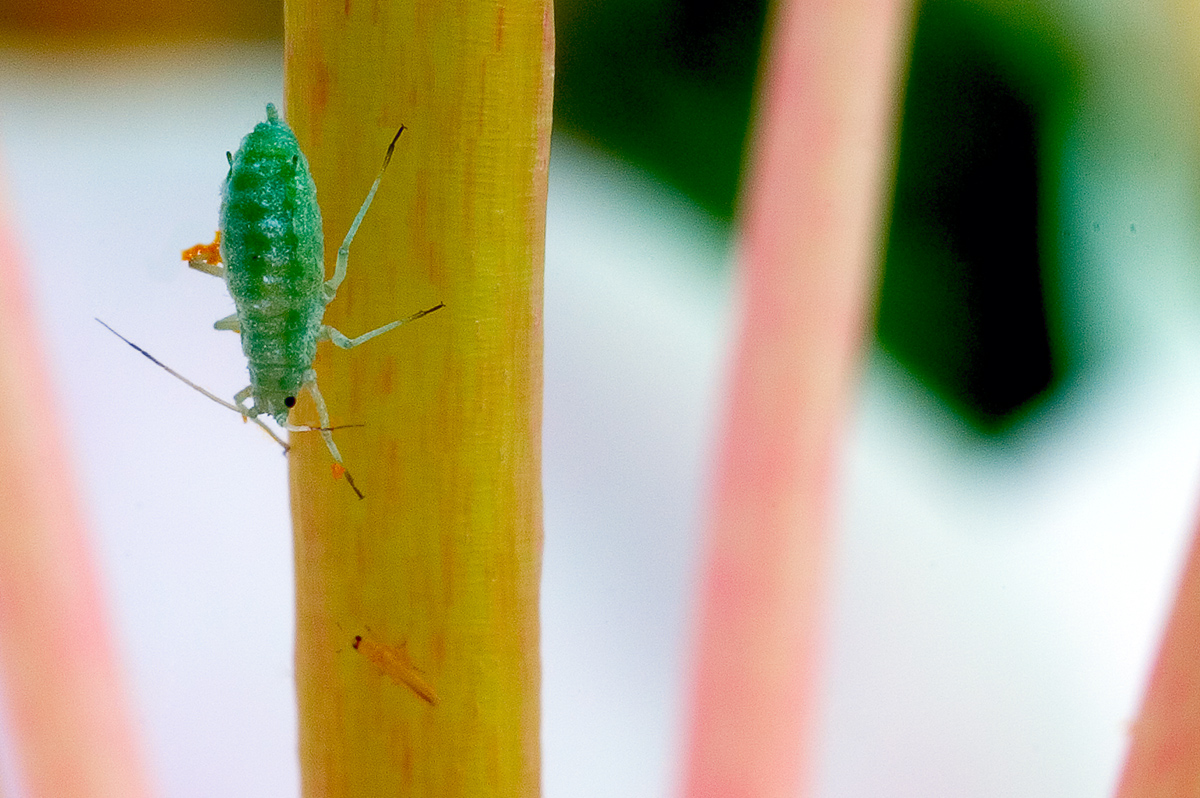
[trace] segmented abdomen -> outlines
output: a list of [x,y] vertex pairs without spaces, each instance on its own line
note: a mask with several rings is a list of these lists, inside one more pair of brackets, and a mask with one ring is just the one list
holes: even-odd
[[249,362],[253,384],[258,382],[256,374],[308,368],[313,360],[324,309],[323,292],[323,241],[314,183],[293,133],[274,115],[247,135],[233,158],[223,191],[221,211],[221,253],[226,266],[226,279],[239,316],[243,350]]

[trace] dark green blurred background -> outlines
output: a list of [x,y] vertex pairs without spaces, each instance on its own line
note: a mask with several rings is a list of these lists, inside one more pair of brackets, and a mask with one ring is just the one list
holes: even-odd
[[[1054,311],[1057,280],[1054,214],[1061,114],[1075,85],[1075,66],[1062,39],[1043,21],[1024,16],[1029,7],[1007,14],[952,0],[929,0],[918,9],[904,104],[901,140],[876,331],[880,344],[965,420],[983,432],[998,433],[1059,381],[1070,364]],[[555,125],[659,176],[732,226],[767,8],[762,0],[565,0],[559,3]]]

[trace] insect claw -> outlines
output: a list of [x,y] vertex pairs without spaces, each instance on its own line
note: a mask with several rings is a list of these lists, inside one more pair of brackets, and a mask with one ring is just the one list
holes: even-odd
[[365,498],[364,494],[357,488],[349,471],[341,464],[336,462],[332,464],[333,475],[335,479],[344,477],[349,485],[360,500]]

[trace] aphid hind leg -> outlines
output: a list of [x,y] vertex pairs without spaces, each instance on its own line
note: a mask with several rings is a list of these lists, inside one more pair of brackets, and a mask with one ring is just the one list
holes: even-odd
[[189,267],[194,269],[223,279],[225,276],[225,267],[219,264],[215,264],[202,260],[188,260]]
[[216,321],[213,325],[214,329],[219,330],[227,330],[240,333],[240,321],[238,315],[235,313]]
[[188,262],[189,267],[208,274],[223,278],[225,277],[225,268],[222,264],[219,248],[221,234],[219,230],[215,235],[213,243],[207,244],[198,244],[182,252],[182,258]]
[[326,304],[330,303],[336,296],[338,290],[346,275],[348,264],[348,258],[350,245],[371,204],[390,161],[395,148],[396,143],[405,127],[401,126],[388,147],[380,170],[355,218],[352,222],[338,251],[334,275],[324,283],[324,295]]
[[343,475],[360,500],[365,497],[355,484],[350,473],[345,467],[339,451],[333,439],[328,411],[322,395],[319,390],[315,371],[311,369],[305,373],[301,389],[307,389],[312,397],[317,411],[320,426],[319,431],[335,463],[335,475]]

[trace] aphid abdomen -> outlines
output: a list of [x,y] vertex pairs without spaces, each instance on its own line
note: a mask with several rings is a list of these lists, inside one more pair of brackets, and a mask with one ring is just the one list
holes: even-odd
[[321,222],[314,184],[306,161],[290,129],[279,118],[272,106],[268,106],[268,119],[246,136],[234,156],[224,185],[221,212],[221,254],[226,266],[225,279],[236,306],[244,352],[248,360],[256,409],[286,420],[287,410],[284,400],[298,391],[305,371],[312,365],[324,310],[322,287],[324,276]]

